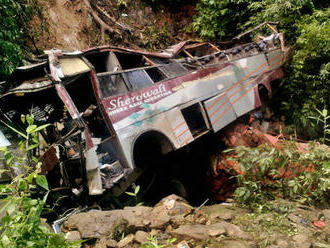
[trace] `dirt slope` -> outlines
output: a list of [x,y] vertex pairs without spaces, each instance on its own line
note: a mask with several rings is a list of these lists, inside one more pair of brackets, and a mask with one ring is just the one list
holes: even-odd
[[[185,31],[190,24],[194,10],[194,5],[181,5],[176,8],[169,8],[162,6],[155,10],[140,0],[110,1],[88,0],[96,5],[115,21],[111,23],[107,23],[114,32],[107,32],[103,40],[100,26],[93,16],[91,8],[87,6],[88,2],[87,0],[39,0],[42,15],[33,17],[30,25],[33,32],[36,45],[39,50],[54,48],[69,50],[79,50],[93,46],[107,44],[137,48],[158,49],[190,37]],[[122,24],[132,31],[128,33],[122,31],[116,23]]]

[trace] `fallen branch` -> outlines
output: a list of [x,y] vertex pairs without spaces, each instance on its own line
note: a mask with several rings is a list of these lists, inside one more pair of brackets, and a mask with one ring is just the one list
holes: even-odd
[[108,24],[112,23],[118,26],[123,30],[128,32],[132,32],[130,31],[132,30],[123,24],[116,21],[115,18],[111,17],[106,11],[101,8],[95,3],[91,2],[92,9],[94,9],[99,13],[99,17],[106,23]]
[[100,25],[101,29],[101,32],[103,43],[105,39],[104,34],[104,32],[107,31],[110,33],[115,33],[121,36],[121,33],[117,30],[114,29],[104,22],[93,9],[90,4],[89,0],[84,0],[85,3],[91,10],[92,15],[97,23]]

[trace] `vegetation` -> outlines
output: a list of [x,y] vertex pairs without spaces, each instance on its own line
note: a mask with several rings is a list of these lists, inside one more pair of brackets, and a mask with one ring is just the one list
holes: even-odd
[[32,27],[29,26],[29,21],[33,15],[41,15],[39,5],[37,0],[20,0],[16,1],[12,0],[0,0],[0,39],[0,80],[4,80],[10,74],[11,74],[16,67],[22,64],[23,56],[26,52],[26,44],[29,39],[34,45],[34,39],[33,35],[34,31]]
[[285,34],[287,44],[292,46],[293,49],[291,61],[287,65],[285,69],[286,75],[280,86],[280,100],[282,104],[281,111],[285,114],[289,123],[294,124],[296,130],[306,138],[315,138],[322,135],[322,126],[314,125],[308,117],[314,115],[316,109],[325,109],[329,110],[330,100],[330,95],[328,91],[330,79],[329,74],[330,66],[329,59],[330,55],[329,51],[330,33],[330,9],[327,1],[299,0],[265,0],[261,1],[257,0],[240,0],[236,1],[228,0],[201,0],[197,5],[198,14],[194,17],[193,26],[194,30],[201,36],[206,39],[219,40],[226,38],[230,38],[244,31],[265,21],[278,22],[278,29]]
[[151,234],[149,238],[148,236],[148,242],[142,244],[141,248],[161,248],[172,247],[172,245],[171,244],[175,242],[177,240],[176,238],[172,238],[165,240],[166,241],[162,244],[161,245],[157,238],[157,237]]
[[2,147],[0,151],[11,171],[15,167],[19,167],[23,173],[13,178],[10,184],[0,186],[1,206],[0,210],[3,216],[1,220],[2,224],[0,227],[0,247],[17,248],[29,247],[38,248],[53,248],[57,247],[66,248],[71,248],[80,247],[80,242],[73,243],[67,242],[63,235],[52,233],[46,223],[42,223],[40,216],[44,208],[47,192],[44,199],[33,199],[31,195],[38,191],[48,192],[48,183],[45,176],[39,175],[41,164],[34,155],[33,151],[39,143],[38,138],[38,132],[48,125],[38,126],[35,125],[33,116],[28,115],[22,117],[23,123],[27,123],[27,127],[25,133],[15,130],[23,139],[20,143],[20,147],[24,155],[23,157],[16,157],[6,148]]
[[256,148],[240,147],[233,149],[237,155],[234,158],[239,164],[242,173],[237,176],[238,187],[235,192],[234,196],[237,201],[242,204],[253,208],[257,208],[268,200],[272,200],[279,197],[301,202],[307,204],[313,204],[319,207],[330,207],[330,150],[325,146],[315,143],[310,143],[307,148],[298,147],[296,143],[291,141],[283,141],[279,147],[272,147],[267,145],[263,145]]

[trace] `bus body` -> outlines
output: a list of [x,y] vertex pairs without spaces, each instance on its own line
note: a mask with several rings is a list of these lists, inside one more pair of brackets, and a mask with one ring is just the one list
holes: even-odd
[[[105,189],[112,189],[115,195],[119,195],[140,176],[139,157],[143,146],[153,148],[163,154],[183,147],[209,132],[217,132],[241,116],[259,107],[261,103],[259,93],[261,87],[271,95],[270,81],[283,77],[281,67],[287,58],[288,50],[284,45],[282,33],[276,33],[257,42],[237,46],[231,49],[222,50],[209,43],[182,42],[159,53],[153,53],[107,46],[93,48],[80,52],[69,53],[58,50],[47,51],[48,59],[41,67],[47,67],[51,80],[38,82],[27,90],[21,85],[8,91],[2,97],[2,103],[8,100],[2,111],[8,118],[10,111],[9,102],[16,101],[23,89],[25,96],[53,88],[63,104],[56,103],[57,109],[65,109],[71,116],[67,134],[52,139],[48,138],[48,150],[40,155],[48,174],[62,159],[60,154],[66,154],[66,160],[71,161],[75,156],[83,166],[86,173],[89,194],[94,195],[102,194]],[[58,124],[69,117],[60,114],[55,115],[53,110],[45,120],[54,123],[56,133],[61,133],[66,128],[58,129]],[[84,144],[84,149],[73,149],[72,155],[68,144]],[[70,138],[79,136],[79,142]]]

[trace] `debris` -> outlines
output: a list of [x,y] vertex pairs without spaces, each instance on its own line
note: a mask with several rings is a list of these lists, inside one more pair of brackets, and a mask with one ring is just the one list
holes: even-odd
[[134,235],[132,234],[127,235],[124,239],[120,240],[117,244],[117,247],[121,248],[123,247],[127,247],[127,245],[129,245],[134,239]]
[[326,222],[322,220],[317,220],[313,221],[313,224],[314,226],[322,229],[326,227]]
[[190,247],[186,241],[185,240],[181,241],[180,243],[178,243],[176,247],[179,248],[190,248]]

